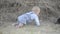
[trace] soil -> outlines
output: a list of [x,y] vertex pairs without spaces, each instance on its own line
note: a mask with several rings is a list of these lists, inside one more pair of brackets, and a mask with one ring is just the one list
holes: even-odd
[[[24,34],[60,34],[60,24],[56,24],[54,23],[58,23],[56,22],[59,17],[60,19],[60,0],[0,0],[0,34],[21,34],[19,33]],[[16,23],[16,20],[18,16],[25,13],[30,11],[33,6],[39,6],[41,9],[41,13],[39,15],[39,19],[42,20],[41,23],[40,27],[34,26],[33,24],[31,25],[32,24],[24,26],[23,28],[19,28],[17,29],[13,26],[11,25],[14,23]]]

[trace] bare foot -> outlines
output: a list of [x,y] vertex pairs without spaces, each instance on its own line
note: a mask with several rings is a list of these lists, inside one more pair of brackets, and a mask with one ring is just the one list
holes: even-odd
[[20,25],[16,25],[16,28],[21,28],[25,25],[22,24],[18,24]]

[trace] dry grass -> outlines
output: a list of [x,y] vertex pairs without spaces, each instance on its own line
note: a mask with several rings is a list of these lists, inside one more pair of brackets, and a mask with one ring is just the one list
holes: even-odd
[[12,24],[8,25],[4,25],[7,27],[0,27],[1,28],[3,29],[0,30],[0,34],[60,34],[60,25],[56,25],[50,22],[46,21],[42,22],[41,21],[41,26],[39,27],[31,25],[26,25],[26,26],[22,28],[18,28],[18,29],[13,26],[10,25]]

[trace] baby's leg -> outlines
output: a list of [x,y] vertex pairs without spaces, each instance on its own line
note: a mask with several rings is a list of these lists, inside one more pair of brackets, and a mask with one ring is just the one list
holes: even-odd
[[20,24],[16,25],[16,28],[20,28],[24,26],[24,24],[22,23],[18,23]]
[[25,19],[19,18],[21,19],[18,19],[17,23],[18,21],[18,25],[15,27],[19,28],[23,27],[26,23],[26,19]]

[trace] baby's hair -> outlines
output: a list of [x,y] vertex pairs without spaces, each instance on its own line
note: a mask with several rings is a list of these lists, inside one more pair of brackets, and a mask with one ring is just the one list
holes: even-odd
[[40,12],[40,7],[36,6],[35,5],[32,9],[32,11],[38,15]]
[[41,9],[37,6],[34,6],[32,9],[32,11],[38,9],[39,10]]

